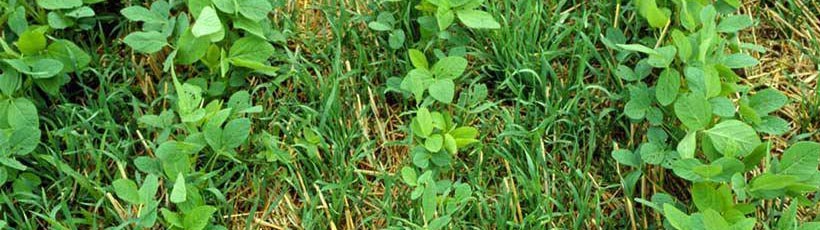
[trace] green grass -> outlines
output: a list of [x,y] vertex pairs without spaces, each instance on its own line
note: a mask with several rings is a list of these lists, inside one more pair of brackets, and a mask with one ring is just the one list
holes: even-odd
[[[621,181],[627,170],[609,155],[614,148],[633,148],[643,141],[643,129],[632,124],[622,111],[628,95],[623,81],[612,74],[620,59],[601,40],[611,27],[623,31],[631,44],[652,33],[628,1],[538,0],[486,1],[483,8],[503,25],[498,30],[474,30],[458,27],[467,35],[461,45],[425,42],[418,31],[416,1],[350,1],[336,0],[302,1],[273,0],[272,27],[285,35],[286,42],[272,42],[276,51],[269,64],[280,67],[277,77],[255,74],[239,79],[221,95],[207,96],[205,101],[228,100],[233,91],[249,90],[254,105],[261,105],[265,110],[252,116],[251,138],[237,149],[237,162],[202,152],[192,179],[207,191],[202,191],[208,204],[218,208],[210,223],[233,229],[376,229],[424,227],[420,203],[409,196],[411,189],[400,177],[401,167],[412,165],[410,127],[416,104],[388,88],[389,77],[403,77],[412,67],[406,50],[412,48],[444,51],[463,48],[470,63],[457,88],[457,101],[482,84],[488,89],[485,111],[446,107],[459,123],[480,129],[480,142],[459,153],[440,177],[471,185],[473,196],[447,227],[459,229],[661,229],[663,216],[635,202],[634,197],[649,199],[655,191],[667,191],[686,201],[689,197],[680,179],[667,178],[663,170],[651,170],[651,181],[643,180],[633,197],[625,197]],[[154,1],[115,0],[93,5],[97,21],[89,30],[58,30],[50,36],[72,40],[92,56],[89,70],[74,74],[56,97],[33,89],[21,94],[35,102],[39,110],[41,142],[33,153],[17,159],[30,168],[20,173],[39,176],[41,182],[19,192],[10,182],[0,183],[0,219],[13,229],[138,229],[123,213],[137,213],[140,207],[130,207],[116,195],[111,183],[123,177],[142,182],[147,175],[135,168],[136,157],[153,155],[166,139],[183,139],[188,133],[180,125],[163,129],[146,127],[138,123],[138,117],[173,109],[178,98],[171,76],[161,68],[170,48],[152,55],[135,52],[122,42],[124,37],[142,27],[121,17],[119,9],[134,5],[147,5]],[[806,83],[806,71],[817,76],[818,40],[787,37],[759,37],[758,45],[781,42],[812,63],[809,67],[785,68],[779,72],[789,77],[774,83],[755,79],[761,84],[796,87],[787,119],[795,123],[790,139],[818,141],[820,95],[816,78]],[[367,28],[380,12],[393,12],[399,28],[409,32],[402,49],[389,49],[387,35]],[[183,81],[199,77],[208,82],[232,81],[215,76],[203,65],[177,66],[176,75]],[[291,161],[267,161],[257,153],[264,150],[268,142],[289,156]],[[770,17],[762,16],[760,23],[778,35],[791,33],[788,27]],[[303,142],[307,131],[319,134],[318,158],[311,155]],[[797,23],[808,17],[779,10],[800,11],[789,7],[775,9],[785,21]],[[163,179],[157,198],[166,197],[174,183]],[[815,218],[816,204],[800,212],[805,219]],[[12,45],[10,31],[0,19],[6,42]],[[41,8],[42,16],[28,23],[48,23]],[[162,199],[159,207],[176,207],[169,200]],[[154,228],[165,229],[162,214]],[[768,214],[782,208],[759,207]],[[751,5],[752,11],[763,13],[765,8]],[[275,140],[263,139],[262,132],[269,132]],[[789,141],[775,139],[777,147]]]

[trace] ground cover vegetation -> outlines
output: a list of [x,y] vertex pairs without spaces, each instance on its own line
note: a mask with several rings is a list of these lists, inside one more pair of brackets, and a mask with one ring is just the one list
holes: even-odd
[[819,229],[820,155],[820,92],[817,85],[820,62],[820,4],[807,0],[638,0],[608,1],[360,0],[0,0],[0,229],[659,229]]

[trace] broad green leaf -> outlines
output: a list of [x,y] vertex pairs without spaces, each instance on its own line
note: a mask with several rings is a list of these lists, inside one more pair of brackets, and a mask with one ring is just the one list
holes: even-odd
[[377,21],[373,21],[373,22],[368,23],[368,27],[373,30],[382,32],[387,31],[389,31],[393,29],[391,25],[381,22]]
[[208,224],[212,216],[217,210],[216,208],[208,205],[202,205],[204,206],[199,206],[185,213],[184,217],[183,224],[186,230],[201,230],[205,228]]
[[209,35],[215,34],[223,30],[221,22],[215,10],[209,6],[205,6],[202,10],[192,28],[192,34],[196,37],[201,37]]
[[[21,87],[23,80],[20,73],[14,69],[10,67],[0,64],[0,71],[2,71],[2,74],[0,74],[0,93],[7,95],[13,95],[15,91]],[[5,116],[0,116],[1,117]]]
[[770,113],[776,111],[784,106],[788,102],[788,98],[776,89],[769,88],[760,91],[753,95],[749,97],[749,106],[756,111],[758,115],[765,115]]
[[272,6],[268,0],[234,0],[237,4],[238,10],[240,14],[250,19],[255,21],[259,21],[265,19],[272,10]]
[[425,219],[431,219],[436,213],[437,199],[435,185],[429,184],[425,186],[422,197],[422,209]]
[[723,18],[717,27],[717,31],[723,33],[733,33],[742,30],[751,26],[753,22],[749,15],[733,15]]
[[645,143],[641,145],[640,151],[641,159],[644,162],[648,164],[652,164],[656,165],[661,163],[664,161],[666,152],[662,147],[654,143],[650,142],[649,143]]
[[406,37],[406,36],[403,30],[397,29],[398,30],[394,30],[389,34],[388,43],[389,47],[393,49],[400,49],[404,44]]
[[466,146],[473,143],[478,142],[477,138],[479,134],[478,130],[474,127],[464,126],[465,127],[460,127],[453,130],[448,133],[455,139],[456,145],[459,148]]
[[0,157],[0,165],[4,165],[7,167],[21,171],[23,171],[27,170],[27,167],[23,164],[14,158],[8,157]]
[[62,70],[65,72],[72,72],[84,70],[86,69],[91,61],[90,55],[74,43],[68,40],[58,39],[48,45],[48,56],[61,62],[63,67]]
[[425,140],[424,145],[427,150],[434,153],[440,151],[443,145],[443,136],[439,134],[434,134]]
[[797,200],[793,200],[787,209],[787,210],[783,211],[783,212],[778,221],[775,229],[796,229],[796,228],[799,223],[797,223],[797,214],[798,202],[795,201]]
[[93,9],[87,6],[84,6],[77,8],[66,13],[65,15],[71,17],[79,19],[80,18],[91,17],[96,15],[96,14]]
[[170,194],[170,201],[174,203],[181,203],[186,201],[186,199],[187,195],[185,178],[182,173],[178,173],[175,181],[174,185]]
[[[15,155],[26,155],[34,150],[40,142],[41,131],[35,126],[25,126],[23,127],[18,127],[13,129],[10,136],[8,138],[8,144],[2,148],[7,149],[4,151],[9,151],[8,153]],[[25,170],[26,167],[18,163],[16,169],[21,170]],[[13,167],[13,165],[9,165],[7,166]],[[0,144],[3,144],[1,140]]]
[[246,141],[250,133],[251,121],[247,118],[241,118],[229,121],[225,126],[222,135],[223,135],[224,147],[231,149],[236,148]]
[[689,131],[693,131],[702,130],[710,124],[712,119],[712,109],[710,104],[702,95],[694,93],[689,93],[678,98],[674,105],[675,114],[682,123],[686,126]]
[[680,89],[680,82],[681,80],[679,72],[673,69],[665,69],[661,74],[659,78],[656,86],[656,90],[655,94],[658,101],[661,105],[666,106],[672,104],[677,97],[678,92]]
[[779,170],[780,173],[804,177],[810,177],[818,172],[818,165],[820,165],[820,144],[813,142],[799,142],[789,147],[783,154],[780,161]]
[[729,99],[725,97],[715,97],[708,100],[713,108],[712,113],[720,117],[729,118],[734,117],[736,108],[733,102]]
[[418,122],[422,136],[425,137],[429,136],[433,131],[433,120],[431,115],[428,109],[426,108],[420,108],[417,112],[416,117],[416,121]]
[[129,46],[133,49],[139,52],[146,53],[155,53],[161,50],[165,46],[167,45],[167,41],[166,36],[160,33],[155,31],[151,31],[145,32],[140,31],[132,33],[125,37],[123,41]]
[[48,24],[51,27],[55,29],[64,29],[66,28],[74,25],[74,20],[70,18],[66,17],[60,13],[56,12],[57,11],[52,11],[47,14]]
[[5,111],[0,110],[0,112],[5,112],[7,117],[9,126],[16,129],[25,127],[38,128],[39,126],[39,118],[36,106],[29,100],[25,98],[17,98],[12,100],[10,99]]
[[628,51],[639,52],[652,55],[661,55],[657,51],[653,49],[640,44],[618,44],[616,45],[620,48]]
[[695,152],[697,148],[697,140],[696,136],[697,136],[696,132],[693,131],[689,131],[685,136],[678,144],[676,148],[682,159],[692,158],[695,156]]
[[238,17],[233,20],[235,28],[241,29],[247,32],[248,34],[253,35],[259,38],[266,39],[264,28],[263,24],[261,22],[257,22],[243,17]]
[[154,200],[154,196],[155,196],[159,185],[157,176],[153,174],[148,174],[144,180],[142,185],[138,191],[141,203],[143,204],[147,204]]
[[733,69],[744,68],[754,66],[759,64],[759,61],[753,57],[747,54],[740,53],[736,53],[725,57],[720,62],[727,67]]
[[448,152],[454,155],[458,154],[458,146],[456,140],[452,135],[448,134],[444,134],[443,144],[443,148]]
[[37,79],[42,79],[49,78],[53,77],[58,74],[63,70],[63,66],[62,62],[54,59],[46,58],[38,58],[30,64],[31,70],[30,77]]
[[433,83],[434,79],[431,72],[425,69],[415,69],[410,71],[407,75],[402,81],[401,85],[401,89],[408,91],[413,93],[415,100],[419,103],[424,99],[423,95],[429,86]]
[[691,42],[687,36],[679,30],[675,29],[671,32],[671,36],[676,48],[677,48],[679,57],[681,61],[686,62],[691,57],[693,50]]
[[9,16],[7,23],[9,28],[16,34],[19,35],[25,32],[28,28],[28,22],[26,18],[26,10],[24,6],[18,6]]
[[194,63],[204,56],[207,50],[210,43],[208,39],[202,37],[200,38],[195,37],[190,30],[186,30],[179,38],[176,43],[178,51],[179,51],[176,56],[176,63],[186,65],[192,64]]
[[200,151],[202,147],[192,143],[173,141],[166,141],[159,146],[155,151],[157,158],[159,158],[162,168],[168,178],[174,178],[178,173],[188,174],[192,169],[189,161],[190,156]]
[[229,58],[239,58],[259,62],[266,63],[268,58],[269,58],[274,54],[275,50],[273,46],[265,40],[254,36],[249,36],[238,39],[234,42],[230,48],[229,53]]
[[45,34],[46,30],[41,27],[29,27],[26,31],[21,34],[15,44],[22,53],[28,55],[33,55],[38,53],[46,48],[46,39]]
[[430,95],[435,99],[443,103],[447,104],[451,103],[454,97],[455,91],[455,85],[453,81],[449,79],[440,79],[435,81],[430,85],[429,90]]
[[704,131],[711,141],[716,150],[726,156],[732,157],[737,156],[744,156],[750,153],[754,148],[758,146],[761,142],[757,134],[752,127],[745,123],[735,120],[726,120],[719,123],[709,130]]
[[720,78],[719,72],[715,69],[713,65],[708,65],[703,68],[705,88],[705,95],[709,98],[715,97],[721,94],[722,88],[722,84]]
[[122,179],[115,180],[112,184],[115,194],[120,198],[126,201],[131,204],[141,204],[140,194],[138,193],[138,189],[136,183],[132,180],[121,178]]
[[639,13],[646,18],[650,25],[655,28],[663,28],[669,21],[669,15],[659,8],[655,0],[638,0],[634,2],[637,5]]
[[78,7],[82,5],[82,0],[36,0],[37,5],[45,9],[52,10],[64,9],[68,9]]
[[465,25],[470,28],[483,29],[499,29],[500,25],[492,16],[492,15],[484,11],[468,9],[469,10],[459,10],[455,12],[461,22]]
[[415,49],[411,49],[409,50],[408,51],[409,57],[413,66],[416,68],[421,69],[428,69],[429,65],[425,55],[424,54],[424,53],[419,50]]
[[435,17],[440,31],[445,31],[453,22],[455,18],[454,12],[451,9],[443,7],[439,7],[436,11]]
[[708,209],[703,212],[703,221],[705,229],[710,230],[717,230],[730,229],[729,223],[716,211],[711,209]]
[[671,225],[675,228],[679,230],[686,230],[690,229],[691,222],[690,221],[690,216],[679,210],[671,204],[665,203],[663,206],[663,213]]
[[457,78],[462,75],[465,71],[468,64],[467,60],[462,57],[454,56],[450,56],[441,59],[433,65],[432,70],[433,75],[438,79],[453,79]]
[[759,124],[754,125],[755,129],[760,132],[773,135],[780,135],[784,134],[789,131],[791,127],[790,128],[789,122],[779,117],[773,116],[766,116],[762,118]]
[[655,49],[657,54],[650,54],[647,60],[647,63],[652,66],[658,68],[667,68],[671,63],[674,59],[677,52],[676,48],[673,46],[665,46]]
[[167,19],[161,15],[144,7],[140,6],[132,6],[120,10],[121,14],[131,21],[139,22],[154,23],[161,24],[167,22]]
[[637,75],[632,69],[627,66],[621,65],[620,64],[615,72],[615,75],[626,81],[635,81],[640,80]]
[[617,149],[619,150],[614,150],[611,154],[614,159],[619,163],[625,165],[633,167],[639,167],[641,164],[641,158],[639,155],[632,152],[626,149]]
[[798,182],[798,177],[793,175],[785,175],[765,173],[756,177],[751,181],[750,186],[750,191],[754,192],[764,190],[778,190],[794,184]]
[[234,14],[236,11],[236,2],[233,0],[211,0],[211,1],[216,7],[218,9],[223,12],[230,14]]
[[416,186],[418,177],[416,172],[413,168],[406,166],[404,166],[401,170],[401,175],[404,182],[411,186]]

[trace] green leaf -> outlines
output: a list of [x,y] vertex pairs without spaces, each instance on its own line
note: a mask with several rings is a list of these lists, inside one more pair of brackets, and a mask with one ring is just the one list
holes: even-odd
[[25,98],[17,98],[12,100],[10,99],[5,111],[0,110],[0,112],[6,112],[5,116],[7,117],[9,126],[15,129],[26,127],[37,128],[39,127],[39,118],[36,106],[29,100]]
[[773,116],[766,116],[760,119],[762,121],[754,126],[757,131],[773,135],[780,135],[784,134],[790,130],[789,122],[779,117]]
[[452,135],[448,134],[444,134],[443,146],[446,151],[454,155],[456,155],[458,150],[458,145],[456,140]]
[[148,174],[144,180],[142,185],[138,191],[140,199],[140,203],[147,204],[151,202],[156,194],[159,185],[157,176],[153,174]]
[[779,220],[778,221],[775,229],[780,229],[784,230],[789,229],[796,229],[797,224],[798,226],[797,219],[797,214],[798,202],[795,201],[797,200],[793,200],[789,206],[788,209],[783,212]]
[[28,22],[26,18],[26,10],[24,6],[19,6],[10,14],[7,22],[9,27],[15,34],[19,35],[25,32],[28,28]]
[[209,35],[215,34],[223,30],[221,22],[215,10],[209,6],[205,6],[202,10],[192,28],[192,34],[196,37],[201,37]]
[[185,178],[182,173],[178,173],[171,193],[170,194],[170,201],[174,203],[181,203],[186,201],[186,197],[187,195]]
[[447,104],[451,103],[454,97],[455,91],[455,85],[453,81],[449,79],[441,79],[435,81],[430,85],[429,90],[430,95],[435,99],[443,103]]
[[235,0],[237,4],[238,10],[240,14],[252,20],[259,21],[265,19],[272,10],[272,6],[268,0]]
[[145,32],[139,31],[141,32],[135,32],[130,34],[124,38],[124,42],[133,49],[139,52],[146,53],[155,53],[161,50],[165,46],[167,45],[167,41],[166,36],[160,33],[155,31],[151,31]]
[[726,120],[719,123],[709,130],[704,131],[710,139],[713,145],[717,151],[729,157],[744,156],[748,154],[761,143],[759,138],[753,128],[747,124],[736,120]]
[[422,197],[422,209],[425,219],[431,219],[436,213],[437,199],[435,185],[433,184],[429,184],[425,186]]
[[74,20],[70,18],[66,17],[60,13],[56,12],[57,11],[52,11],[47,14],[48,23],[50,27],[57,29],[64,29],[73,25],[74,25]]
[[436,17],[440,32],[441,31],[445,31],[453,22],[455,18],[453,11],[450,9],[442,7],[438,7],[436,11],[435,17]]
[[813,142],[798,142],[787,149],[783,154],[780,161],[779,170],[780,173],[804,177],[810,177],[817,173],[817,168],[820,163],[820,144]]
[[661,55],[657,51],[653,49],[640,44],[618,44],[616,45],[620,48],[628,51],[639,52],[652,55]]
[[671,63],[674,59],[677,52],[676,48],[673,46],[665,46],[655,49],[657,54],[650,54],[647,60],[647,63],[652,66],[658,68],[667,68]]
[[189,157],[201,150],[202,146],[191,143],[174,141],[166,141],[157,148],[155,152],[161,163],[163,170],[168,178],[174,177],[180,173],[186,174],[192,170],[190,163]]
[[776,89],[769,88],[760,91],[753,95],[749,97],[749,106],[753,109],[760,115],[765,115],[778,110],[784,106],[788,102],[788,98]]
[[459,148],[466,146],[472,143],[478,142],[477,138],[479,134],[478,130],[476,128],[467,126],[462,126],[464,127],[459,127],[449,132],[449,134],[455,139],[456,145]]
[[424,145],[427,150],[434,153],[440,151],[442,147],[443,143],[443,136],[439,134],[434,134],[425,140]]
[[416,49],[412,49],[408,50],[409,57],[413,66],[416,68],[421,69],[428,69],[429,65],[425,55],[424,54],[424,53]]
[[8,96],[14,94],[15,91],[21,87],[23,81],[20,73],[13,68],[0,64],[0,71],[2,71],[2,74],[0,74],[0,93]]
[[655,28],[663,28],[667,24],[669,20],[669,16],[662,10],[657,6],[656,0],[638,0],[634,2],[638,9],[639,14],[648,20],[649,25]]
[[750,186],[750,191],[754,192],[756,191],[775,190],[779,190],[797,183],[799,177],[792,175],[785,175],[765,173],[756,177],[751,181]]
[[239,18],[234,18],[233,23],[234,21],[234,27],[246,31],[248,34],[253,35],[259,38],[266,39],[264,28],[262,24],[263,23],[258,22],[242,17],[237,17]]
[[675,228],[679,230],[686,230],[690,229],[691,222],[690,221],[690,216],[682,212],[676,208],[672,204],[666,203],[663,206],[663,213],[671,225]]
[[717,27],[717,31],[723,33],[733,33],[744,29],[750,27],[753,23],[752,19],[747,15],[732,15],[727,17],[723,18]]
[[701,95],[694,93],[689,93],[678,98],[674,105],[675,114],[682,123],[691,131],[701,130],[708,126],[711,122],[712,116],[711,118],[712,108],[708,101]]
[[45,34],[46,30],[41,27],[29,27],[26,31],[21,34],[15,44],[22,53],[28,55],[33,55],[38,53],[46,48],[46,39]]
[[758,65],[759,61],[753,57],[747,54],[740,53],[736,53],[725,57],[720,62],[727,67],[733,69],[744,68]]
[[656,90],[655,94],[658,101],[661,105],[666,106],[672,104],[676,98],[679,90],[680,90],[680,73],[673,69],[665,69],[661,74],[659,78],[656,86]]
[[225,126],[222,134],[224,143],[224,147],[231,149],[236,148],[246,141],[249,136],[250,132],[251,123],[250,119],[246,118],[241,118],[229,121]]
[[733,102],[729,99],[725,97],[715,97],[708,100],[713,108],[712,113],[720,117],[729,118],[734,117],[736,108]]
[[498,29],[502,26],[492,17],[492,15],[484,11],[468,9],[466,10],[459,10],[455,12],[461,22],[465,25],[470,28],[481,29]]
[[161,15],[144,7],[140,6],[132,6],[120,10],[121,14],[131,21],[139,22],[154,23],[161,24],[167,22],[167,19]]
[[61,62],[63,67],[63,72],[72,72],[84,70],[86,69],[91,61],[91,57],[81,48],[71,41],[62,39],[57,39],[48,46],[48,56]]
[[685,136],[678,144],[676,149],[680,155],[682,159],[694,158],[696,149],[697,149],[697,140],[696,136],[697,136],[696,132],[688,132]]
[[36,0],[37,5],[45,9],[49,10],[68,9],[78,7],[82,5],[82,0]]
[[708,209],[703,212],[703,219],[704,227],[707,229],[711,230],[715,230],[730,229],[729,223],[716,211],[711,209]]
[[377,21],[373,21],[373,22],[368,23],[368,27],[373,30],[382,32],[387,31],[389,31],[393,29],[391,25],[381,22]]
[[687,36],[684,33],[677,29],[673,29],[671,36],[674,44],[678,50],[678,54],[682,62],[687,62],[692,55],[693,50],[691,42]]
[[120,198],[126,201],[131,204],[141,204],[141,201],[137,186],[135,182],[131,180],[123,178],[116,180],[112,183],[114,190],[115,194]]
[[454,56],[450,56],[441,59],[433,65],[432,70],[433,75],[438,79],[453,79],[457,78],[462,75],[465,71],[468,63],[467,60],[462,57]]
[[223,12],[230,14],[234,14],[236,11],[236,5],[234,0],[211,0],[211,1],[216,7],[218,9]]
[[217,210],[216,208],[208,205],[202,205],[204,206],[199,206],[190,210],[190,211],[186,212],[184,217],[183,224],[186,230],[201,230],[205,228],[208,224],[212,216]]
[[91,17],[96,15],[96,14],[93,9],[87,6],[82,6],[66,13],[65,15],[71,17],[79,19],[80,18]]
[[660,146],[654,143],[650,142],[642,144],[640,150],[641,160],[646,163],[656,165],[662,163],[665,158],[666,151]]
[[274,54],[275,50],[273,46],[265,40],[254,36],[248,36],[236,40],[230,48],[229,53],[229,58],[240,58],[245,60],[249,60],[264,63],[266,63],[268,58],[270,58]]
[[614,159],[619,163],[625,165],[633,167],[639,167],[641,164],[641,158],[639,155],[632,152],[626,149],[617,149],[619,150],[614,150],[611,154]]
[[632,69],[628,67],[620,64],[615,72],[615,75],[626,81],[635,81],[640,80],[637,75]]
[[421,133],[420,134],[424,137],[426,137],[433,133],[433,122],[432,117],[428,109],[426,108],[420,108],[417,112],[416,117],[416,121],[418,122],[420,129]]
[[411,186],[415,186],[418,184],[417,181],[417,175],[416,171],[412,168],[407,166],[404,166],[401,170],[401,175],[404,182]]
[[31,71],[30,76],[35,79],[42,79],[49,78],[53,77],[58,74],[63,70],[63,66],[62,62],[54,59],[46,58],[39,58],[31,63]]
[[176,43],[178,51],[175,59],[178,64],[189,65],[194,63],[204,56],[207,51],[208,47],[210,43],[208,39],[204,38],[205,37],[199,38],[195,37],[189,29],[180,36]]

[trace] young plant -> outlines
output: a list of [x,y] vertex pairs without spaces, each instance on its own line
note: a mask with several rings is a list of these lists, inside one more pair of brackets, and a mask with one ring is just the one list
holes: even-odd
[[[628,82],[629,100],[625,106],[624,114],[638,124],[647,119],[650,126],[647,130],[646,139],[634,152],[623,149],[613,151],[612,155],[619,163],[644,170],[650,165],[658,165],[670,169],[679,177],[693,183],[690,191],[695,208],[689,215],[679,207],[671,196],[660,193],[654,195],[652,201],[636,200],[663,214],[671,227],[678,229],[754,229],[757,221],[751,217],[758,202],[765,199],[792,198],[792,202],[811,203],[804,194],[820,190],[817,168],[820,163],[820,144],[812,142],[797,142],[787,149],[778,161],[770,155],[770,144],[761,142],[758,132],[776,135],[788,131],[788,123],[769,114],[778,110],[787,103],[787,98],[772,88],[753,93],[748,87],[738,85],[740,78],[733,70],[757,65],[757,60],[743,51],[760,48],[738,41],[737,33],[753,24],[749,16],[720,14],[715,6],[700,1],[674,2],[679,5],[680,29],[673,26],[669,28],[671,41],[660,41],[657,45],[668,44],[654,49],[640,44],[617,44],[619,48],[627,52],[637,52],[648,56],[638,62],[634,69],[620,64],[615,72],[617,76]],[[670,16],[660,10],[654,1],[638,1],[639,13],[647,19],[652,27],[659,28],[670,25]],[[641,173],[637,171],[624,178],[624,186],[630,195]],[[764,158],[768,163],[763,174],[750,177],[750,173]],[[654,73],[653,68],[661,69],[656,78],[646,81]]]
[[[432,13],[438,26],[438,31],[445,31],[453,24],[456,18],[468,28],[483,29],[500,29],[500,24],[488,12],[477,9],[483,4],[483,0],[425,0],[415,8],[425,12]],[[430,18],[420,18],[419,21],[428,20]]]

